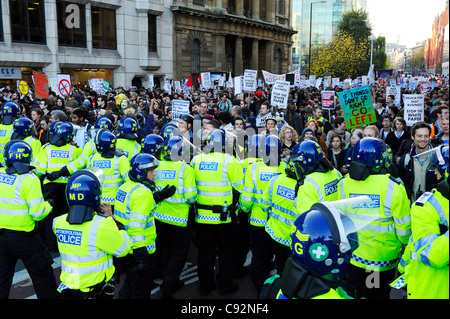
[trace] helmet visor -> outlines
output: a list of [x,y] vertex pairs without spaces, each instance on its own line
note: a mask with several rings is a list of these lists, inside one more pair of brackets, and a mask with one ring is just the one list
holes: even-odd
[[[381,227],[382,220],[380,217],[376,202],[366,195],[351,198],[329,202],[321,202],[313,205],[312,209],[318,207],[315,205],[323,205],[331,212],[336,222],[337,229],[339,230],[340,243],[342,252],[346,251],[352,247],[356,247],[362,244],[368,244],[376,239],[382,230]],[[348,217],[344,219],[340,217],[340,213]],[[355,232],[357,236],[354,235]]]

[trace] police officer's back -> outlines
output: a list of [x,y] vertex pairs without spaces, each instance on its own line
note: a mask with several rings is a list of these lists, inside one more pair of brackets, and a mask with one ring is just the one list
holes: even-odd
[[38,298],[52,298],[56,296],[56,282],[51,265],[53,261],[51,256],[46,249],[41,238],[35,230],[37,222],[42,220],[51,212],[52,208],[43,198],[39,179],[31,170],[30,161],[32,157],[31,147],[23,141],[16,140],[6,143],[5,152],[6,167],[0,168],[0,299],[8,298],[15,270],[15,265],[18,259],[22,259],[25,266],[32,280]]
[[112,299],[114,295],[114,285],[111,281],[115,271],[112,257],[123,257],[130,252],[132,245],[130,238],[122,225],[116,222],[112,216],[112,212],[110,203],[101,204],[102,185],[101,181],[104,177],[102,171],[97,169],[79,170],[72,175],[67,184],[66,191],[67,200],[70,207],[68,213],[54,219],[53,229],[58,241],[58,247],[61,254],[61,273],[60,277],[61,283],[58,289],[64,299]]

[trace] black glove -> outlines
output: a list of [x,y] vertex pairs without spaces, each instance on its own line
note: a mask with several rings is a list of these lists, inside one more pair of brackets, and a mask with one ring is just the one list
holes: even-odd
[[146,247],[141,247],[133,250],[133,256],[135,261],[133,266],[131,270],[134,272],[141,272],[147,270],[148,266],[148,260],[149,254]]
[[161,202],[167,198],[168,198],[175,194],[176,190],[176,188],[177,187],[168,185],[161,190],[153,193],[153,196],[156,203],[157,203]]
[[52,182],[61,177],[61,175],[60,171],[54,171],[56,172],[52,172],[47,175],[47,179]]
[[47,175],[47,179],[51,181],[53,181],[61,177],[65,177],[70,176],[70,172],[68,170],[66,166],[65,166],[58,171],[54,172],[53,172]]

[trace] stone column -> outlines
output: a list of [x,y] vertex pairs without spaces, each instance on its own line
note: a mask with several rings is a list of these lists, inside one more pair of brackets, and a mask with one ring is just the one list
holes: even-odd
[[243,66],[242,53],[242,37],[236,37],[235,50],[235,59],[234,72],[234,76],[239,76],[243,74],[243,69],[242,71]]
[[252,3],[252,11],[253,15],[252,19],[255,20],[260,20],[260,0],[253,0]]
[[251,69],[256,70],[258,70],[258,63],[259,43],[258,39],[253,39],[252,42],[252,52],[250,66],[251,64]]

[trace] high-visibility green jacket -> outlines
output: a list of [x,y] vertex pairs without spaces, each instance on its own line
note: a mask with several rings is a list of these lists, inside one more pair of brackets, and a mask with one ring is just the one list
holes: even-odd
[[245,176],[247,169],[251,164],[255,162],[259,162],[261,160],[257,158],[249,157],[251,158],[246,158],[240,161],[241,165],[243,169],[244,176]]
[[78,170],[85,169],[88,164],[90,159],[95,152],[96,154],[96,148],[95,143],[93,139],[90,139],[84,146],[83,150],[79,157],[76,159],[70,162],[70,164],[66,166],[71,175],[72,174]]
[[51,205],[44,201],[41,188],[40,181],[35,174],[31,172],[19,175],[6,173],[6,166],[0,169],[0,229],[5,229],[28,232],[33,231],[35,227],[35,222],[44,219],[50,213],[52,209]]
[[314,203],[325,201],[334,201],[339,199],[338,188],[338,184],[339,180],[342,176],[335,168],[325,173],[315,172],[309,174],[305,176],[303,183],[298,190],[298,195],[294,203],[295,208],[297,215],[305,212],[309,210]]
[[124,225],[133,244],[133,250],[138,248],[145,247],[149,253],[153,253],[156,249],[155,243],[156,237],[156,232],[154,218],[156,206],[151,190],[146,186],[140,183],[130,180],[129,180],[119,187],[115,197],[114,212],[116,219]]
[[[46,144],[39,154],[35,160],[36,170],[36,174],[39,176],[59,170],[67,165],[69,165],[81,155],[82,151],[80,147],[74,145],[68,144],[59,147],[51,144]],[[69,177],[64,177],[64,176],[55,180],[54,182],[59,183],[67,183]],[[49,180],[45,179],[44,184],[51,182]]]
[[129,180],[128,173],[130,169],[130,164],[126,156],[116,156],[109,158],[102,157],[102,154],[95,152],[91,157],[89,161],[88,168],[93,167],[98,168],[102,170],[104,174],[104,182],[102,186],[102,194],[101,203],[114,203],[116,195],[118,189],[124,182]]
[[58,288],[58,292],[68,288],[89,292],[91,287],[104,281],[109,281],[114,274],[115,270],[113,263],[113,256],[118,257],[122,257],[126,255],[130,252],[132,245],[131,241],[125,230],[119,230],[113,218],[95,214],[92,220],[80,224],[72,225],[67,222],[67,214],[54,218],[53,225],[53,231],[57,238],[58,247],[61,257],[61,274],[60,276],[61,284]]
[[[377,209],[379,215],[377,221],[372,222],[357,233],[362,238],[359,246],[354,252],[351,261],[352,264],[358,267],[368,269],[382,271],[388,270],[394,268],[398,263],[402,246],[407,244],[411,233],[411,227],[410,204],[405,188],[400,182],[388,175],[370,175],[366,180],[362,181],[352,180],[348,174],[339,181],[339,189],[340,199],[356,197],[366,195],[373,201],[373,208]],[[357,214],[363,215],[363,211],[361,208]],[[346,213],[353,214],[350,209]],[[362,221],[364,216],[359,216]]]
[[42,144],[41,143],[38,139],[33,136],[29,136],[23,139],[23,141],[30,145],[30,146],[32,150],[32,158],[31,165],[35,166],[35,160],[38,156],[42,148]]
[[411,226],[412,234],[409,247],[409,251],[404,252],[409,254],[410,263],[405,269],[405,279],[407,286],[408,299],[449,299],[449,232],[448,228],[449,214],[449,200],[442,195],[438,190],[434,189],[432,191],[424,193],[411,207]]
[[295,191],[297,181],[289,177],[285,174],[281,174],[271,179],[270,183],[268,184],[263,193],[261,202],[264,209],[268,209],[269,214],[267,223],[265,227],[266,232],[277,242],[286,246],[290,246],[290,233],[293,223],[297,217],[297,214],[294,209]]
[[240,207],[245,212],[251,212],[250,217],[250,224],[259,227],[265,227],[268,217],[269,208],[262,206],[261,199],[264,191],[272,178],[277,175],[285,173],[286,163],[282,162],[277,166],[269,166],[262,162],[255,162],[250,165],[245,174],[245,178],[243,191],[240,197]]
[[4,165],[5,164],[4,157],[4,149],[6,145],[10,140],[11,136],[13,132],[13,124],[7,125],[1,124],[0,122],[0,163]]
[[176,187],[176,193],[170,197],[157,204],[156,212],[155,216],[159,221],[182,227],[187,227],[190,205],[194,203],[197,197],[197,189],[194,170],[191,166],[183,161],[174,161],[176,162],[161,160],[157,170],[160,177],[162,178],[156,181],[156,186],[162,188],[168,185]]
[[231,223],[231,217],[229,213],[226,221],[220,221],[220,213],[214,213],[212,209],[203,209],[198,205],[215,206],[224,206],[226,200],[228,207],[233,203],[233,188],[241,194],[244,184],[244,177],[242,167],[236,158],[228,154],[216,152],[206,154],[202,153],[194,157],[191,162],[191,165],[194,169],[198,195],[196,201],[198,209],[195,220],[199,223],[216,224],[227,223]]
[[130,162],[132,158],[132,157],[137,154],[141,152],[141,146],[139,142],[134,140],[130,140],[123,138],[117,138],[116,148],[122,150],[127,157]]

